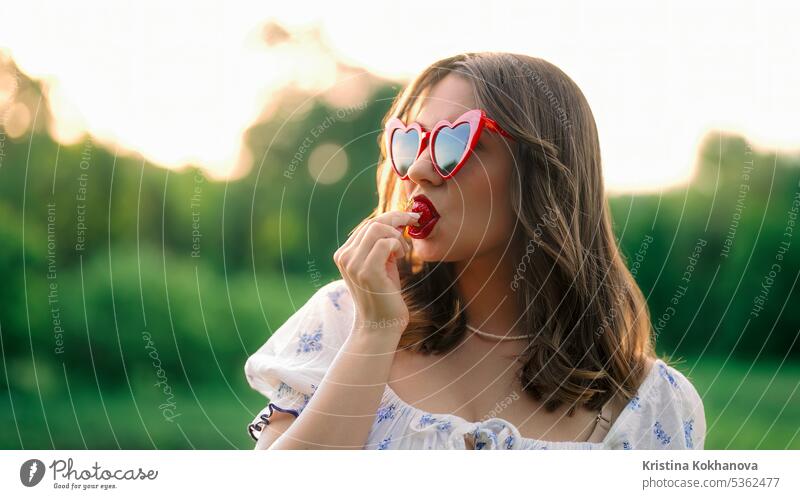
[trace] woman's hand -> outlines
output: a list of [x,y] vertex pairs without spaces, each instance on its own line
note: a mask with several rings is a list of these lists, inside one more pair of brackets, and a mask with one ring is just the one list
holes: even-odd
[[355,305],[355,327],[363,329],[391,328],[402,332],[408,323],[409,312],[400,292],[401,287],[397,265],[397,259],[403,258],[407,252],[411,250],[411,243],[405,240],[402,234],[405,225],[415,225],[420,217],[418,213],[400,211],[390,211],[372,218],[359,227],[334,254],[334,260],[348,286]]

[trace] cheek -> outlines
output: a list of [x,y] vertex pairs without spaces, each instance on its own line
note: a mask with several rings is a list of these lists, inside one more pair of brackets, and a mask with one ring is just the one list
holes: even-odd
[[510,208],[509,200],[506,193],[495,196],[486,196],[480,203],[476,202],[467,205],[465,214],[465,218],[472,227],[470,231],[473,240],[477,242],[476,246],[494,246],[504,242],[513,229],[514,218]]
[[456,220],[451,219],[447,229],[454,232],[453,236],[458,247],[474,252],[476,248],[494,247],[507,241],[514,227],[515,216],[511,208],[508,184],[503,178],[489,180],[482,174],[482,178],[471,184],[462,186],[458,205],[462,210]]

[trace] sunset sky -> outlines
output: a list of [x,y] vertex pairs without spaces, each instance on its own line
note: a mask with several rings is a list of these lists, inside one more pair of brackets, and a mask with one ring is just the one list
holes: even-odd
[[[437,59],[465,51],[513,51],[544,58],[562,68],[585,92],[598,123],[607,185],[611,191],[652,191],[690,181],[698,144],[711,129],[744,134],[758,150],[800,150],[800,110],[797,24],[785,20],[800,20],[798,4],[773,7],[753,2],[728,2],[711,7],[692,2],[664,2],[657,7],[629,2],[502,2],[455,1],[419,4],[340,2],[145,1],[110,3],[97,0],[69,2],[5,2],[0,44],[26,74],[45,81],[56,119],[53,135],[64,143],[75,141],[85,129],[103,141],[139,153],[151,161],[171,168],[196,163],[218,178],[234,175],[240,158],[242,133],[274,99],[277,91],[292,84],[343,103],[364,98],[360,83],[337,72],[336,60],[401,83]],[[285,28],[291,37],[286,43],[269,44],[264,41],[264,27],[269,21]],[[8,97],[9,79],[0,77],[0,104]],[[11,117],[24,124],[26,110],[17,109]]]

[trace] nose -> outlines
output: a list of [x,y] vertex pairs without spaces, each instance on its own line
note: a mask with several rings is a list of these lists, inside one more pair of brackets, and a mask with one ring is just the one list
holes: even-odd
[[407,173],[408,179],[416,184],[430,183],[430,185],[437,186],[442,184],[444,180],[437,172],[434,168],[430,154],[431,147],[428,143],[418,157],[410,167]]

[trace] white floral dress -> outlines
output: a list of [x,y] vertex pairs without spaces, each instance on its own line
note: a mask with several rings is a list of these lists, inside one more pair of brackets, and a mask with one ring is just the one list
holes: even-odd
[[[601,442],[547,441],[522,437],[516,427],[498,416],[476,423],[454,415],[425,412],[402,400],[387,384],[364,449],[480,449],[484,450],[561,449],[703,449],[706,426],[703,404],[695,388],[685,376],[659,358],[636,392]],[[244,370],[250,386],[268,398],[268,405],[252,420],[247,429],[251,437],[256,441],[275,410],[298,416],[304,409],[351,330],[354,319],[353,303],[345,282],[340,279],[320,287],[309,300],[278,328],[260,348],[247,359]],[[471,437],[472,447],[465,440],[465,436]]]

